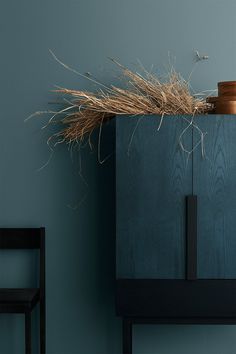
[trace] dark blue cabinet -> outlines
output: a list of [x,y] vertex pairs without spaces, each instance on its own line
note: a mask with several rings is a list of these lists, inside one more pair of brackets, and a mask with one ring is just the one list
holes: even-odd
[[[196,116],[195,121],[201,130],[206,133],[204,141],[205,158],[203,158],[200,145],[189,155],[179,145],[179,138],[189,152],[194,147],[200,137],[197,129],[190,128],[181,135],[189,123],[181,116],[165,116],[159,132],[158,128],[161,117],[157,116],[120,117],[116,118],[116,270],[117,288],[116,295],[117,313],[124,317],[134,316],[182,319],[191,318],[191,323],[213,319],[218,323],[227,318],[229,323],[233,322],[236,315],[236,264],[236,116],[208,115],[210,116]],[[197,239],[196,280],[189,281],[186,276],[187,256],[186,231],[186,198],[194,194],[197,198]]]

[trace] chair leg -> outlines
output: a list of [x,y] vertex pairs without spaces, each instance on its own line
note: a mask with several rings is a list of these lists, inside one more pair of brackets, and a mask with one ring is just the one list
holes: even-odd
[[27,354],[31,354],[32,350],[31,345],[31,314],[30,312],[26,312],[25,315],[25,353]]
[[132,354],[132,320],[124,318],[123,321],[123,354]]
[[41,301],[40,304],[40,354],[45,354],[46,352],[46,308],[45,301]]

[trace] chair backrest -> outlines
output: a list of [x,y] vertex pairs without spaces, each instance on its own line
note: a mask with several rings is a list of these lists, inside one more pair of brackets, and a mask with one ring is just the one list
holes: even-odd
[[0,249],[39,249],[40,253],[40,290],[41,296],[45,297],[45,227],[39,228],[0,228]]

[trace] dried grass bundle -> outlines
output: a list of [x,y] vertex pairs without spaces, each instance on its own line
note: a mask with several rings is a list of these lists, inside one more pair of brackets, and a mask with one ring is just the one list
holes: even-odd
[[[50,122],[61,113],[65,115],[58,120],[63,124],[62,129],[56,134],[56,138],[61,142],[80,142],[86,136],[90,136],[94,129],[99,126],[104,122],[116,115],[147,115],[152,114],[164,116],[177,114],[182,115],[187,114],[191,115],[207,113],[212,107],[204,98],[197,95],[192,95],[190,90],[189,83],[182,78],[173,68],[167,77],[163,82],[156,76],[143,69],[143,74],[131,71],[112,59],[113,62],[121,69],[124,79],[127,84],[127,88],[120,88],[115,86],[107,87],[101,83],[97,93],[61,88],[54,91],[69,96],[66,108],[54,115],[50,120]],[[65,65],[56,58],[62,65]],[[91,81],[98,82],[90,78]]]

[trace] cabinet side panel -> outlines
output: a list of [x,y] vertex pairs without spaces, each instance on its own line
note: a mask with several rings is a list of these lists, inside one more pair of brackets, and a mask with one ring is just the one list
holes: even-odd
[[[116,117],[116,262],[117,278],[185,278],[185,196],[191,193],[192,180],[191,176],[192,164],[191,159],[181,148],[179,144],[179,138],[183,129],[188,125],[182,117],[174,116],[164,117],[163,124],[158,132],[159,116],[137,117]],[[192,133],[190,129],[183,137],[185,147],[191,150],[192,142]]]
[[[194,153],[193,162],[193,186],[194,192],[198,197],[198,277],[211,279],[231,279],[236,278],[236,116],[224,115],[210,115],[208,116],[195,118],[197,124],[202,131],[206,133],[204,143],[205,157],[202,156],[201,149],[196,149]],[[195,130],[194,137],[195,143],[199,138],[199,134]]]

